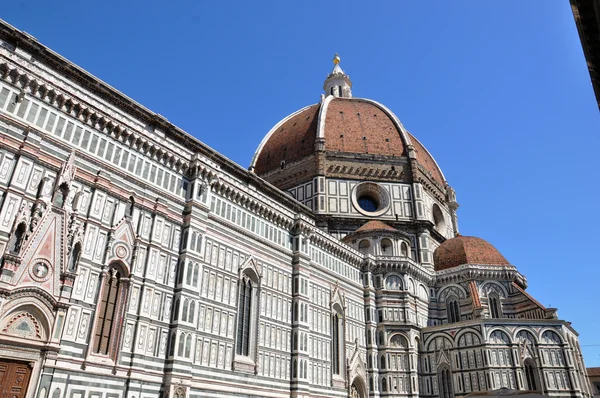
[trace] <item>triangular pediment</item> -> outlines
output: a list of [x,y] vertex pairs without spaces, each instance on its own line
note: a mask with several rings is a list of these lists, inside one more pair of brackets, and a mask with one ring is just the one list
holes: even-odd
[[450,361],[448,352],[444,349],[441,349],[439,352],[438,350],[436,362],[438,366],[443,365],[450,365]]
[[240,264],[238,270],[240,274],[240,277],[244,272],[245,270],[250,269],[256,276],[259,280],[262,276],[262,267],[261,267],[253,256],[250,256],[242,262]]
[[345,299],[344,295],[341,290],[337,281],[332,290],[330,301],[330,306],[332,307],[336,304],[338,304],[343,310],[345,307]]
[[27,241],[22,252],[22,260],[17,272],[14,277],[13,284],[20,286],[40,286],[49,293],[56,296],[59,295],[60,277],[61,273],[64,269],[66,258],[66,254],[64,249],[64,243],[66,235],[66,225],[64,212],[60,211],[50,211],[45,213]]
[[117,224],[114,229],[113,237],[115,242],[119,241],[124,243],[132,247],[134,246],[135,242],[136,235],[132,225],[130,221],[127,217],[123,217]]
[[123,217],[115,227],[112,233],[113,238],[108,262],[119,261],[130,267],[134,248],[136,243],[136,235],[130,221],[127,217]]

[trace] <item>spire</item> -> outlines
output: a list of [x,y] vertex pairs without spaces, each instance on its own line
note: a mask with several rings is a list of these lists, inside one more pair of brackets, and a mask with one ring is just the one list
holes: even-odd
[[336,53],[333,59],[334,66],[332,72],[328,76],[324,83],[323,89],[325,90],[326,95],[331,95],[338,97],[351,98],[352,94],[351,90],[352,84],[348,75],[347,76],[340,66],[340,59],[339,54]]

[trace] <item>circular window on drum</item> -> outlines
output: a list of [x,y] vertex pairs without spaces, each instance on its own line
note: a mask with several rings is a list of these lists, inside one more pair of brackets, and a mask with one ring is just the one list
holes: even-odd
[[355,209],[364,215],[371,216],[378,216],[384,214],[389,209],[390,203],[389,194],[383,187],[378,184],[370,182],[364,182],[355,187],[352,197],[352,201]]

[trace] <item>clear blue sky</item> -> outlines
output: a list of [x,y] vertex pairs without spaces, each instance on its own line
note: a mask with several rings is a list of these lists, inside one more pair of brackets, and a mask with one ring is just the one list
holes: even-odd
[[132,98],[165,117],[246,168],[259,142],[274,124],[293,111],[318,101],[334,52],[340,53],[344,70],[352,77],[354,95],[378,100],[394,111],[408,130],[418,137],[435,157],[459,197],[459,226],[464,235],[478,235],[492,242],[528,279],[530,293],[545,305],[559,308],[559,317],[571,321],[580,334],[587,366],[600,366],[600,336],[598,326],[600,264],[597,256],[600,222],[598,173],[599,167],[600,117],[568,0],[486,1],[239,1],[106,1],[84,2],[16,0],[3,2],[1,17]]

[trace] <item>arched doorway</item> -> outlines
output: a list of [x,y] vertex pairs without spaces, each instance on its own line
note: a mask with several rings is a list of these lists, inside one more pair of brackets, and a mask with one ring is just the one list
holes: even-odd
[[365,382],[361,378],[357,377],[353,380],[353,381],[351,385],[350,392],[350,398],[365,398],[368,396],[367,394]]

